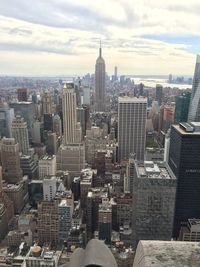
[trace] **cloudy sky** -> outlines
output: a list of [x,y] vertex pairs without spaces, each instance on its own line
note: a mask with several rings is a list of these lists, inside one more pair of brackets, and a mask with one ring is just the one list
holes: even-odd
[[95,61],[98,54],[99,40],[102,39],[103,53],[106,63],[107,72],[111,75],[116,64],[120,74],[176,74],[193,75],[196,54],[200,52],[200,0],[185,1],[181,0],[75,0],[0,0],[0,74],[31,75],[80,75],[90,72],[94,72]]

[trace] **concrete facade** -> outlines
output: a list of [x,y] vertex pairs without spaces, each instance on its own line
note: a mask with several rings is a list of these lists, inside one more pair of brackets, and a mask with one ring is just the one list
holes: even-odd
[[132,213],[133,211],[132,222],[132,231],[133,229],[132,242],[134,247],[136,246],[139,240],[170,240],[172,236],[173,223],[176,188],[176,179],[174,175],[170,171],[164,163],[159,164],[155,164],[152,162],[146,162],[138,163],[136,160],[135,165],[133,187],[133,206]]

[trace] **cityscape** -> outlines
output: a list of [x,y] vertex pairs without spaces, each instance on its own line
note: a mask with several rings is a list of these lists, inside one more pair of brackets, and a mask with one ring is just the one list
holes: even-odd
[[[126,7],[120,2],[110,0],[104,5],[117,13],[112,16],[91,11],[94,6],[91,1],[90,9],[77,1],[73,4],[62,1],[54,5],[49,3],[47,14],[33,19],[34,15],[48,4],[42,2],[41,7],[36,0],[36,8],[30,9],[22,0],[15,3],[8,12],[9,1],[0,5],[0,36],[5,37],[9,27],[10,34],[19,35],[9,43],[0,44],[0,52],[3,56],[0,65],[0,267],[163,267],[200,267],[200,89],[200,57],[194,43],[193,50],[189,52],[184,45],[171,44],[168,57],[162,58],[156,53],[154,59],[143,52],[140,63],[131,66],[132,56],[122,55],[117,47],[133,49],[138,61],[140,52],[136,51],[143,41],[142,50],[147,44],[147,36],[139,41],[137,35],[129,43],[136,42],[131,48],[125,45],[125,33],[139,15],[134,17],[131,3]],[[119,43],[114,43],[107,31],[110,26],[114,37],[114,26],[121,28]],[[74,37],[69,41],[61,44],[60,35],[63,30],[73,31]],[[65,3],[73,16],[63,19],[57,8],[65,10]],[[29,47],[34,29],[38,34],[38,46]],[[157,43],[167,46],[167,41],[159,40],[151,42],[151,49],[160,49]],[[118,4],[122,6],[128,21],[116,18],[120,13]],[[49,38],[48,46],[39,35],[42,29]],[[67,58],[67,70],[59,59],[64,53]],[[88,48],[81,46],[87,26],[89,32],[85,39]],[[47,18],[51,15],[55,6],[55,16],[51,23]],[[173,12],[179,7],[171,5],[169,10]],[[77,49],[85,49],[82,58]],[[185,54],[185,61],[176,62]],[[76,31],[80,34],[80,39],[74,36]],[[21,61],[14,61],[21,53]],[[28,40],[19,46],[25,36]],[[30,65],[26,65],[30,53]],[[140,28],[136,23],[135,28],[138,32]],[[50,35],[50,26],[55,29]],[[25,11],[31,11],[27,18]],[[80,13],[76,19],[75,11]],[[94,20],[94,24],[90,24],[90,20]],[[93,40],[90,35],[94,31]],[[148,3],[147,10],[152,6]],[[100,23],[98,28],[96,18]],[[53,38],[58,38],[57,44]],[[3,26],[7,19],[7,26]]]

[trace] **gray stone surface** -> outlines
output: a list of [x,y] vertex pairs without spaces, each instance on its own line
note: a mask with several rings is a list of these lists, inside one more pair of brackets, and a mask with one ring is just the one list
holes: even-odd
[[200,242],[193,242],[171,241],[147,241],[143,240],[139,242],[137,249],[135,257],[133,267],[191,267],[200,267]]

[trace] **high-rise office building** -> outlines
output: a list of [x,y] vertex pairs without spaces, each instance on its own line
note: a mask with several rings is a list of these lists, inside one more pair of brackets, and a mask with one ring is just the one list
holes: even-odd
[[40,144],[41,142],[41,122],[37,120],[33,123],[32,136],[32,142],[35,144]]
[[191,98],[190,101],[189,111],[188,116],[188,120],[189,122],[194,121],[200,121],[200,55],[197,55],[195,70],[193,79],[192,92]]
[[180,96],[176,96],[176,98],[175,103],[176,101],[175,110],[174,119],[174,123],[187,122],[188,116],[189,106],[190,102],[191,94],[190,92],[185,92],[187,93],[184,93]]
[[8,138],[11,137],[11,127],[12,121],[14,118],[14,109],[9,107],[7,103],[3,102],[0,101],[0,136],[1,138],[4,137]]
[[20,102],[27,102],[28,100],[28,92],[27,88],[19,88],[18,90],[17,88],[17,93],[19,103]]
[[81,104],[84,105],[90,105],[90,88],[88,85],[86,88],[86,86],[82,88],[82,89]]
[[45,113],[43,116],[43,123],[44,131],[53,131],[53,114],[49,114]]
[[2,176],[2,168],[0,165],[0,201],[1,201],[3,193],[3,189]]
[[142,98],[130,97],[124,96],[126,97],[119,97],[118,102],[118,161],[128,159],[131,153],[135,153],[137,160],[143,160],[144,158],[145,147],[146,133],[146,129],[147,107],[147,98]]
[[81,127],[79,122],[77,122],[77,115],[76,111],[77,106],[76,101],[76,95],[74,83],[69,82],[64,84],[63,91],[63,100],[62,104],[63,114],[63,119],[64,137],[63,144],[59,148],[57,154],[57,166],[58,170],[69,171],[70,175],[73,177],[80,175],[81,169],[83,169],[85,165],[85,145],[81,142],[82,138]]
[[46,177],[47,176],[55,176],[56,174],[56,169],[57,171],[56,164],[56,157],[55,155],[49,156],[51,155],[46,155],[40,159],[39,162],[39,178],[42,179]]
[[135,160],[135,156],[134,154],[130,154],[129,160],[128,160],[126,168],[127,185],[127,188],[128,192],[133,193],[133,186],[134,172]]
[[3,138],[1,142],[1,156],[2,166],[3,178],[9,183],[18,183],[22,178],[22,171],[20,167],[20,162],[19,145],[20,144],[16,143],[14,138]]
[[12,136],[19,145],[19,151],[23,153],[21,154],[28,155],[29,149],[29,142],[28,133],[27,124],[24,120],[20,115],[18,115],[13,119],[12,124]]
[[80,122],[81,127],[82,131],[83,138],[86,134],[86,109],[82,107],[81,108],[77,108],[77,121]]
[[48,132],[47,133],[47,137],[46,150],[49,155],[55,155],[57,152],[57,138],[56,133]]
[[48,179],[44,179],[43,182],[43,200],[46,201],[53,201],[55,197],[57,189],[57,181],[55,176],[52,176],[52,177]]
[[117,67],[116,65],[114,69],[114,73],[115,81],[119,80],[118,79],[118,76]]
[[109,244],[111,243],[112,225],[112,206],[109,202],[108,200],[104,201],[103,202],[103,203],[99,205],[98,217],[99,227],[98,229],[99,233],[99,239],[101,240],[105,240],[106,243]]
[[69,196],[65,199],[62,199],[58,206],[59,227],[59,240],[63,242],[67,240],[69,232],[71,227],[72,221],[73,208],[74,204],[73,202],[73,198]]
[[6,184],[3,189],[4,189],[4,192],[13,203],[14,211],[15,214],[20,214],[23,208],[28,202],[28,177],[25,176],[24,178],[17,182],[14,181],[14,179],[10,182],[13,184]]
[[102,188],[104,187],[100,188],[91,188],[87,195],[86,206],[87,204],[87,216],[86,220],[87,228],[87,236],[88,240],[92,238],[93,233],[98,230],[99,226],[99,204],[102,204],[103,199],[104,200],[108,200],[108,188]]
[[38,204],[38,226],[37,224],[39,242],[44,243],[42,242],[50,243],[54,245],[58,244],[59,236],[59,226],[58,207],[58,201],[42,201],[42,202]]
[[80,175],[81,171],[81,170],[85,168],[85,145],[81,143],[80,144],[76,144],[64,145],[66,146],[61,145],[59,148],[56,156],[57,160],[57,169],[60,170],[65,171],[69,171],[71,177],[75,177]]
[[172,74],[169,74],[168,83],[172,83],[173,82],[173,78]]
[[24,118],[24,119],[27,123],[28,130],[29,134],[29,139],[32,140],[32,132],[34,120],[35,114],[34,104],[30,102],[13,102],[9,104],[12,109],[13,107],[15,114],[15,115],[19,115]]
[[181,123],[178,125],[173,125],[171,128],[169,156],[168,162],[169,166],[173,172],[177,179],[177,185],[176,202],[175,209],[174,228],[173,233],[174,237],[178,237],[180,229],[181,223],[187,222],[188,218],[199,218],[200,210],[200,193],[200,153],[199,155],[200,147],[200,122],[194,122],[190,124],[188,123]]
[[61,137],[62,135],[62,125],[60,117],[57,113],[56,115],[53,116],[53,132],[56,133],[57,137]]
[[27,175],[29,178],[30,179],[38,178],[38,163],[34,156],[34,154],[30,154],[32,155],[21,155],[20,158],[20,166],[22,170],[23,174],[23,175]]
[[6,207],[0,200],[0,241],[2,241],[5,237],[8,231],[8,223],[6,213]]
[[170,170],[165,163],[158,164],[154,164],[154,162],[149,161],[143,162],[139,162],[135,161],[134,173],[133,192],[132,224],[132,243],[135,248],[139,240],[170,240],[172,236],[173,223],[176,188],[176,178]]
[[102,49],[100,45],[99,52],[99,56],[96,61],[95,70],[95,109],[98,113],[99,110],[100,112],[105,111],[105,62],[102,56]]
[[157,84],[156,87],[156,101],[158,101],[159,106],[161,106],[163,98],[163,89],[162,85]]
[[45,114],[52,114],[52,97],[50,93],[49,92],[45,92],[42,96],[41,100],[42,104],[42,113]]
[[63,89],[63,100],[62,104],[63,112],[63,117],[64,137],[64,144],[66,145],[70,144],[79,143],[80,141],[77,137],[77,121],[76,106],[77,108],[76,101],[76,94],[75,90],[74,83],[65,83]]

